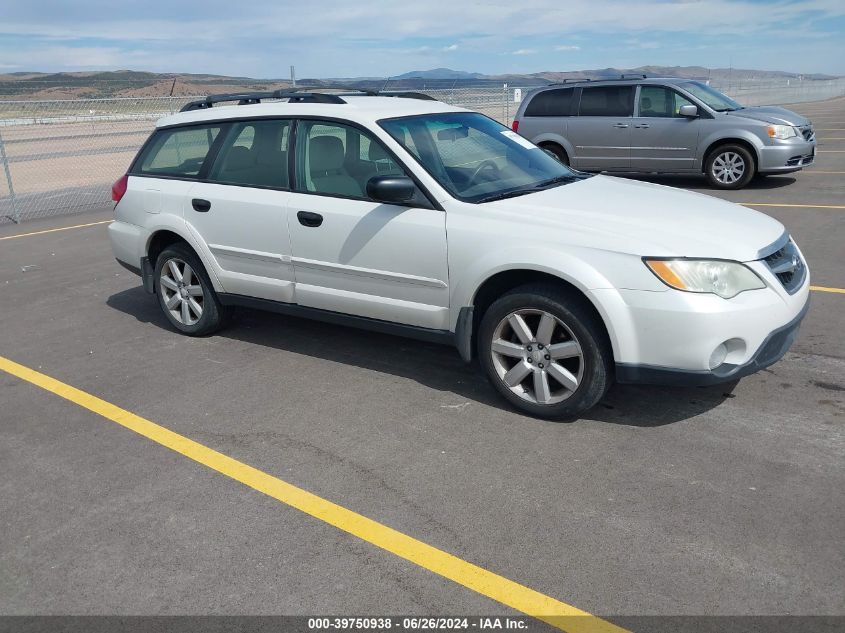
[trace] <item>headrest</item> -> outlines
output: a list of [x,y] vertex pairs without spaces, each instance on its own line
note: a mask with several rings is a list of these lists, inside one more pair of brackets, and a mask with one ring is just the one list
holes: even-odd
[[228,153],[224,164],[223,171],[232,171],[252,168],[255,164],[255,158],[251,150],[242,146],[234,146]]
[[318,136],[311,139],[309,150],[309,161],[311,171],[328,171],[340,169],[343,165],[345,158],[345,154],[342,141],[337,136]]
[[374,142],[370,142],[368,153],[369,160],[373,162],[391,160],[385,149],[378,143]]
[[642,109],[647,110],[651,110],[652,106],[651,98],[647,97],[643,97],[642,102]]

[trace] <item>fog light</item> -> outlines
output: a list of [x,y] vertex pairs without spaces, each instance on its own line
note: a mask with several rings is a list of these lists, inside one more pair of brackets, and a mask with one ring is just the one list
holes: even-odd
[[728,350],[725,344],[720,344],[713,351],[709,360],[709,367],[712,371],[714,369],[723,363],[727,355]]

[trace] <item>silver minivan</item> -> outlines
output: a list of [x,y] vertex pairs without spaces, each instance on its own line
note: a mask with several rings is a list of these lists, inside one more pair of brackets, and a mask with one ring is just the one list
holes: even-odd
[[513,130],[552,153],[565,163],[583,171],[695,174],[704,174],[713,186],[722,189],[738,189],[746,186],[755,175],[780,174],[797,171],[814,162],[816,147],[815,135],[811,121],[797,113],[775,106],[745,107],[704,83],[688,79],[639,77],[597,81],[577,80],[543,87],[529,93],[520,105],[513,123]]

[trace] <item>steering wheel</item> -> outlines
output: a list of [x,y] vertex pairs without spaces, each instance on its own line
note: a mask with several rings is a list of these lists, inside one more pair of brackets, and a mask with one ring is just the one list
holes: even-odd
[[485,169],[490,169],[495,170],[498,174],[499,170],[497,165],[494,161],[490,159],[486,159],[475,169],[469,182],[473,183]]

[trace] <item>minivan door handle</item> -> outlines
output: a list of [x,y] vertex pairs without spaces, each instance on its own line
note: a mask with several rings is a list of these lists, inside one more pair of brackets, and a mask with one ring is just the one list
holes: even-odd
[[641,123],[643,124],[638,124],[634,125],[635,128],[646,129],[650,127],[651,126],[647,123]]
[[615,128],[627,128],[630,126],[626,123],[616,123],[612,125]]
[[323,221],[323,216],[316,213],[304,211],[298,211],[297,217],[300,224],[307,227],[319,227]]
[[200,212],[208,212],[211,207],[211,203],[207,200],[195,198],[192,201],[192,206],[195,211]]

